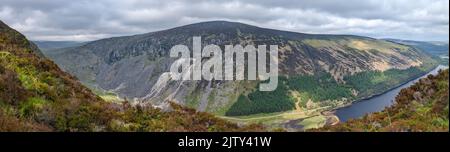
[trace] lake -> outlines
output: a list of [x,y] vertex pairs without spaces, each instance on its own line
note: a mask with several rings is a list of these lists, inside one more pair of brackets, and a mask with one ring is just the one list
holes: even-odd
[[449,67],[447,66],[440,65],[428,73],[424,75],[419,78],[415,79],[396,88],[377,96],[362,100],[354,103],[349,106],[338,109],[337,109],[335,113],[337,117],[341,120],[339,121],[344,122],[350,119],[360,118],[361,117],[368,113],[378,112],[383,110],[384,108],[392,105],[395,98],[397,96],[401,89],[406,88],[412,85],[420,79],[425,77],[430,74],[434,74],[433,75],[437,74],[440,69],[445,69]]

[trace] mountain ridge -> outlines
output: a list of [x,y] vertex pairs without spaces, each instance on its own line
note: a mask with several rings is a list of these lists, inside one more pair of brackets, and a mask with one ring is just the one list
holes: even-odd
[[[277,44],[279,48],[280,74],[290,78],[312,76],[319,84],[323,83],[320,77],[328,77],[327,73],[331,75],[330,83],[341,86],[346,93],[337,93],[340,100],[344,98],[353,98],[347,94],[352,90],[340,84],[346,83],[346,77],[368,71],[387,71],[391,69],[406,70],[413,67],[419,67],[433,60],[421,51],[405,45],[401,45],[382,40],[366,37],[347,35],[315,35],[268,29],[234,22],[213,21],[182,26],[160,31],[130,36],[110,38],[94,41],[79,47],[60,49],[54,53],[48,55],[64,69],[78,77],[85,84],[106,94],[117,94],[123,98],[138,100],[150,94],[162,73],[167,72],[171,64],[176,59],[167,57],[170,47],[179,44],[184,44],[191,48],[192,36],[202,36],[203,45],[210,44],[215,44],[221,47],[230,44],[252,45],[267,44]],[[207,107],[205,111],[222,114],[236,102],[241,94],[245,96],[254,90],[259,82],[210,82],[200,81],[198,82],[176,82],[175,86],[166,85],[158,86],[157,90],[163,90],[156,96],[161,97],[154,104],[158,104],[171,94],[175,94],[172,99],[178,103],[194,108]],[[211,86],[212,91],[204,91]],[[288,86],[286,90],[293,90]],[[292,108],[290,102],[288,107]],[[181,85],[181,89],[176,88]],[[306,102],[302,106],[306,106]]]

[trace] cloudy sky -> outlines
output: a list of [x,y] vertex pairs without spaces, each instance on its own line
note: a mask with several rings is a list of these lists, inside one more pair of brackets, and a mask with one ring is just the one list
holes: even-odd
[[117,36],[137,34],[160,30],[197,22],[216,20],[236,21],[263,27],[308,33],[335,34],[353,34],[381,38],[393,38],[434,41],[448,41],[449,33],[449,0],[207,0],[173,0],[169,1],[159,0],[99,0],[93,1],[79,0],[0,0],[0,20],[23,33],[31,40],[69,40],[84,41]]

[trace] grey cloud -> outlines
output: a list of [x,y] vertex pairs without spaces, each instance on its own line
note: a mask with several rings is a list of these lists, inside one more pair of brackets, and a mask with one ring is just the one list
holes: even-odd
[[47,0],[38,1],[34,0],[0,0],[0,19],[22,32],[32,40],[90,40],[116,36],[144,33],[202,21],[219,20],[225,20],[242,22],[259,26],[299,32],[331,34],[354,34],[381,38],[385,37],[424,40],[441,40],[448,41],[449,27],[449,0],[417,0],[413,2],[408,0],[329,0],[247,0],[179,0],[170,1],[148,0],[144,1],[134,0],[127,1],[105,0],[90,1],[84,0],[75,1]]

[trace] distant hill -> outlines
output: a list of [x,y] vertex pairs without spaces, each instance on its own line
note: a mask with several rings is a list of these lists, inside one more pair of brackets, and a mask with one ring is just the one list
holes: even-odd
[[76,41],[33,41],[41,50],[44,49],[48,50],[51,49],[65,48],[68,47],[80,46],[87,43],[88,42]]
[[422,50],[436,56],[447,56],[448,58],[449,52],[449,43],[447,42],[433,42],[415,41],[408,40],[390,39],[386,39],[386,40],[398,43],[412,46]]

